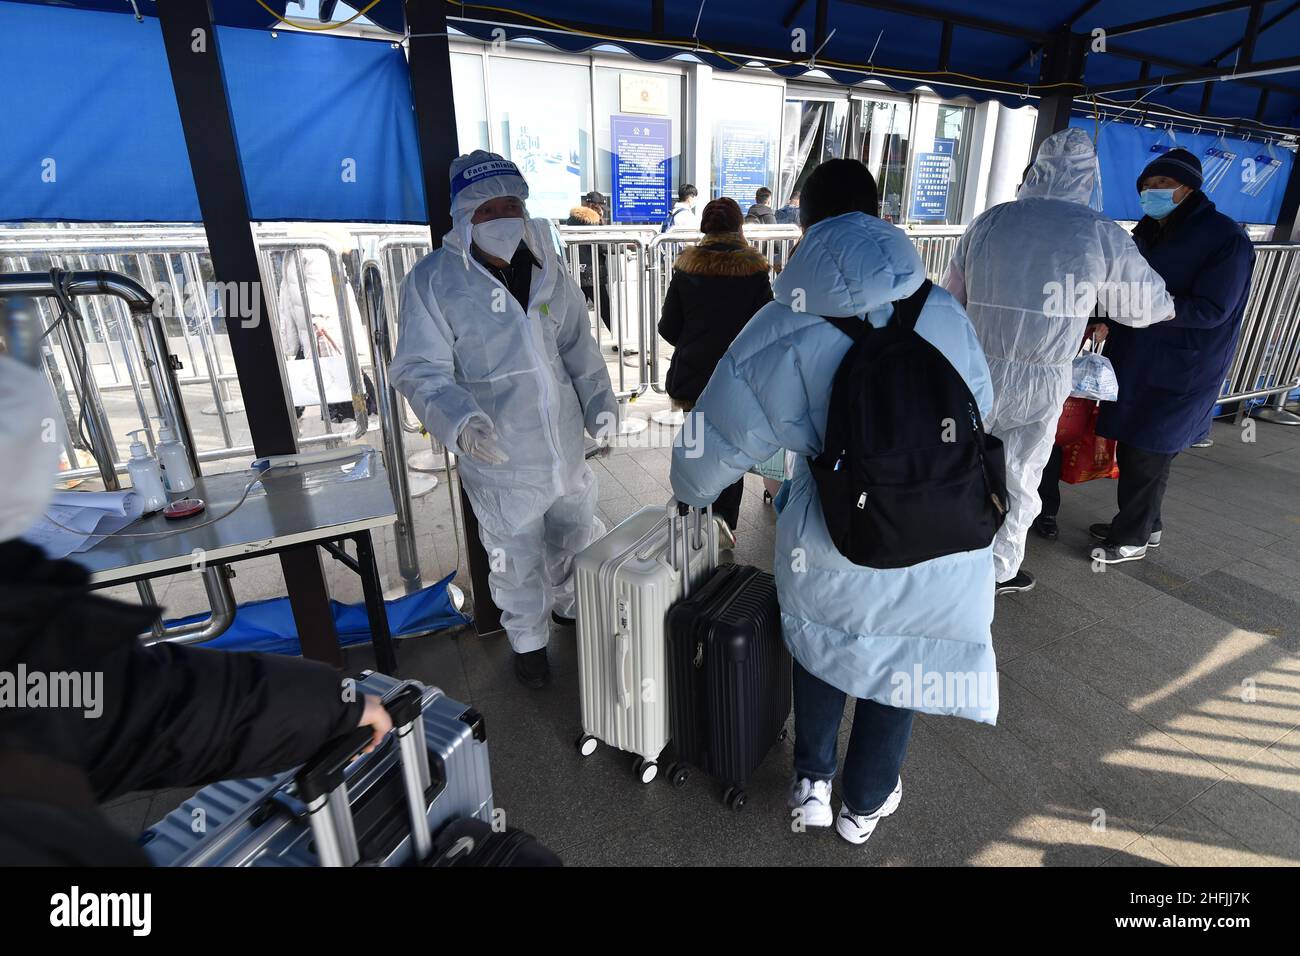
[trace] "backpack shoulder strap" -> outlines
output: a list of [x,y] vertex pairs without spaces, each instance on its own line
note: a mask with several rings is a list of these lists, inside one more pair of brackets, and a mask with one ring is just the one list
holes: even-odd
[[863,318],[852,316],[848,317],[830,316],[822,315],[821,318],[855,342],[862,336],[869,323]]
[[892,322],[897,322],[902,329],[912,331],[927,300],[933,284],[927,278],[912,295],[904,299],[895,301]]

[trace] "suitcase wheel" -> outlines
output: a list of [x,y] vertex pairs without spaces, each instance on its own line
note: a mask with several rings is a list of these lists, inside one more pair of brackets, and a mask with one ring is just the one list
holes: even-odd
[[736,787],[728,787],[723,795],[723,800],[733,811],[740,811],[744,807],[746,800],[746,794],[744,790]]
[[598,738],[582,732],[575,741],[575,746],[579,754],[583,757],[588,757],[595,753],[599,743]]
[[649,784],[657,775],[658,769],[656,761],[648,761],[638,757],[633,764],[633,773],[642,784]]
[[676,788],[680,788],[684,786],[689,777],[689,769],[687,765],[675,763],[670,765],[667,771],[667,775],[672,785]]

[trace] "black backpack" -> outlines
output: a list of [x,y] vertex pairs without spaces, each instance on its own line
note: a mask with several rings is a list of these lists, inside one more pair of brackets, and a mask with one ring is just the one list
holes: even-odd
[[912,296],[895,303],[890,323],[877,330],[864,318],[821,317],[854,341],[835,374],[822,453],[809,461],[830,536],[841,554],[856,564],[876,568],[902,568],[944,555],[988,547],[1005,517],[1007,496],[1002,442],[984,432],[976,400],[967,385],[942,352],[915,331],[915,325],[933,284],[928,279]]

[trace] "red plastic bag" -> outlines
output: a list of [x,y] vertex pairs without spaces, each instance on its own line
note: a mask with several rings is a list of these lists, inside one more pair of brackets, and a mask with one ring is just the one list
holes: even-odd
[[1068,483],[1075,484],[1101,478],[1117,478],[1119,473],[1116,457],[1116,441],[1099,437],[1096,433],[1096,423],[1099,413],[1099,403],[1086,402],[1091,407],[1086,420],[1086,434],[1078,440],[1062,446],[1061,480]]
[[1054,444],[1064,447],[1086,438],[1091,432],[1091,425],[1099,403],[1084,398],[1068,397],[1058,420]]

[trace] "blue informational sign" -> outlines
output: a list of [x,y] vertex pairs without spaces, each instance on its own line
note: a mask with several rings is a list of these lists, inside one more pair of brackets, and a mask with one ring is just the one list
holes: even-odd
[[626,115],[611,115],[612,162],[612,221],[628,223],[658,223],[666,218],[671,208],[671,120],[667,118]]
[[952,177],[955,148],[955,139],[936,138],[932,151],[917,154],[910,215],[914,220],[946,220],[948,216],[948,198]]
[[717,194],[734,199],[745,212],[755,201],[755,192],[762,187],[771,187],[769,180],[769,140],[766,127],[757,124],[725,123],[720,125],[718,151],[719,156]]

